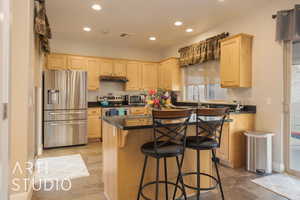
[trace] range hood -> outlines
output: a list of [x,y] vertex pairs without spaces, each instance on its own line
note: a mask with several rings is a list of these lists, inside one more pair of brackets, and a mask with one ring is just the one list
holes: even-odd
[[103,81],[108,81],[121,82],[125,82],[123,83],[128,82],[128,79],[126,77],[120,76],[100,76],[100,80]]

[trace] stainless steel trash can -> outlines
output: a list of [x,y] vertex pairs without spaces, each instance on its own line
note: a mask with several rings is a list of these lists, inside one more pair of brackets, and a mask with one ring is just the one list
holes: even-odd
[[243,134],[245,134],[247,138],[247,149],[246,162],[247,160],[246,169],[249,171],[260,174],[268,174],[272,173],[272,139],[274,135],[275,134],[270,132],[256,131],[247,131]]

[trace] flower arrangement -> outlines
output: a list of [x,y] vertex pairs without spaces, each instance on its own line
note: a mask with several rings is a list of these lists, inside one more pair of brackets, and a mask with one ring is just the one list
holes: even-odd
[[147,95],[146,100],[148,106],[151,106],[155,108],[161,109],[161,107],[169,107],[171,104],[171,100],[170,96],[168,92],[162,89],[158,89],[156,90],[149,90]]

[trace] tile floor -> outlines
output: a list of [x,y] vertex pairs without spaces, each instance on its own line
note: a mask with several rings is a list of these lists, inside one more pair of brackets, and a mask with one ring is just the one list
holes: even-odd
[[[60,156],[74,154],[81,154],[86,164],[90,174],[90,176],[72,180],[72,190],[67,192],[61,191],[52,191],[48,192],[43,190],[34,192],[32,200],[106,200],[103,193],[102,172],[102,167],[101,143],[91,143],[90,145],[84,146],[49,150],[45,151],[43,157],[52,156]],[[287,199],[279,196],[251,182],[251,179],[258,177],[251,173],[246,172],[244,169],[239,169],[235,170],[223,167],[221,167],[221,172],[226,200],[287,200]],[[216,191],[212,192],[208,192],[202,195],[201,199],[210,200],[216,200],[220,199],[219,193]],[[196,200],[196,198],[190,198],[190,200]]]

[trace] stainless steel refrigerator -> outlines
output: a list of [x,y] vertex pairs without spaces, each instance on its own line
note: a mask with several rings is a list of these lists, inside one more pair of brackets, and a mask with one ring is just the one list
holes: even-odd
[[43,140],[44,148],[48,148],[68,146],[87,144],[87,72],[81,71],[75,71],[67,70],[63,71],[59,70],[49,70],[44,72],[43,79],[43,113]]

